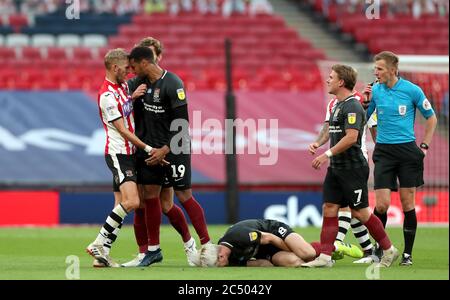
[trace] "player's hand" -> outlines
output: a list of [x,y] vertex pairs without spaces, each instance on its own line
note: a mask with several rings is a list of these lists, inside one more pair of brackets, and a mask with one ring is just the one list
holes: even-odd
[[141,97],[146,93],[147,89],[147,88],[146,84],[142,84],[133,92],[132,97],[132,99],[135,100]]
[[156,165],[162,163],[166,155],[169,151],[167,146],[163,146],[162,148],[153,148],[149,154],[151,156],[145,160],[146,164],[149,165]]
[[168,160],[163,159],[160,163],[161,166],[165,166],[170,165],[170,162],[166,161]]
[[317,152],[315,151],[320,147],[318,143],[316,142],[314,143],[309,144],[309,149],[308,149],[311,154],[312,155],[313,155]]
[[423,153],[425,157],[427,155],[427,151],[429,150],[421,148],[420,149]]
[[372,88],[373,84],[368,84],[364,90],[363,93],[364,99],[362,103],[363,108],[365,109],[369,106],[372,96]]
[[319,170],[322,164],[323,165],[328,159],[328,155],[327,157],[325,153],[319,156],[312,161],[312,167],[317,170]]

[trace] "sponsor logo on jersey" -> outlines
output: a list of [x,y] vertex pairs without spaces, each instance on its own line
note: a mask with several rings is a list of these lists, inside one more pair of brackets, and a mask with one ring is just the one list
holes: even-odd
[[114,106],[110,106],[106,108],[106,111],[108,115],[112,117],[113,116],[115,116],[115,111],[116,107]]
[[127,117],[131,114],[133,110],[133,106],[132,101],[126,101],[128,102],[124,102],[124,104],[122,106],[123,115],[126,117]]
[[348,123],[351,124],[351,125],[356,123],[356,113],[348,113]]
[[255,241],[258,237],[258,236],[257,232],[251,232],[249,233],[250,241]]
[[182,89],[177,89],[177,93],[179,100],[184,100],[186,99],[186,95],[185,94],[184,89],[180,88]]
[[431,103],[430,103],[428,99],[425,99],[422,104],[422,106],[424,110],[428,110],[432,109]]
[[160,89],[158,88],[156,89],[155,90],[153,96],[153,98],[154,102],[160,102]]
[[406,105],[399,105],[398,110],[400,115],[404,116],[406,113]]

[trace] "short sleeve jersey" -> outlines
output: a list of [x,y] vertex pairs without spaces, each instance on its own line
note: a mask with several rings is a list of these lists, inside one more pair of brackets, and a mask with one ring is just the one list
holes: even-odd
[[254,219],[250,219],[239,222],[231,226],[225,233],[223,237],[219,239],[219,244],[227,247],[231,249],[231,254],[229,258],[229,265],[246,265],[247,261],[256,255],[259,249],[261,238],[261,232],[268,232],[269,230],[264,220]]
[[368,117],[376,108],[378,121],[377,132],[377,143],[386,144],[397,144],[415,141],[414,127],[416,108],[420,111],[423,116],[427,119],[434,115],[434,111],[430,103],[423,92],[421,88],[407,80],[400,78],[391,89],[385,84],[374,84],[372,91],[372,99],[367,112]]
[[346,129],[353,129],[358,130],[358,138],[356,143],[343,152],[331,157],[331,162],[330,167],[338,169],[351,169],[369,165],[361,149],[361,144],[362,136],[366,122],[365,116],[365,112],[359,101],[353,96],[351,96],[346,99],[337,103],[334,108],[330,116],[329,124],[330,148],[336,145],[346,134]]
[[116,120],[123,118],[124,127],[128,129],[130,132],[134,133],[134,127],[133,104],[128,92],[128,83],[116,84],[106,79],[105,80],[98,93],[98,102],[99,112],[106,134],[105,154],[125,154],[130,155],[135,153],[135,146],[128,140],[124,139],[112,123]]
[[144,82],[147,86],[147,90],[145,95],[136,101],[135,106],[136,108],[135,113],[137,116],[137,133],[143,142],[153,147],[159,148],[165,145],[170,145],[170,127],[174,118],[173,114],[173,110],[180,106],[187,105],[187,99],[186,94],[182,80],[175,74],[165,70],[160,79],[152,83],[146,79],[133,79],[129,81],[130,85],[130,93],[133,93],[138,86]]

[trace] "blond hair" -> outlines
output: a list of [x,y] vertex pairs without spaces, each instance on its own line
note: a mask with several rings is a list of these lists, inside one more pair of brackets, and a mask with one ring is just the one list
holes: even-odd
[[215,244],[207,244],[203,245],[200,251],[200,265],[203,267],[215,267],[217,266],[218,256],[220,246]]
[[121,48],[116,48],[118,49],[113,49],[108,51],[105,56],[104,59],[105,68],[109,70],[113,65],[118,63],[120,61],[128,60],[128,54],[125,50]]

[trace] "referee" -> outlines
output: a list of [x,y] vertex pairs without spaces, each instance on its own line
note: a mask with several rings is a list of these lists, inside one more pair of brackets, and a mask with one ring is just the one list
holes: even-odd
[[[367,86],[364,92],[371,101],[367,111],[369,117],[376,108],[378,112],[378,132],[373,157],[375,167],[374,172],[376,203],[375,213],[385,226],[387,221],[387,211],[389,207],[391,190],[397,190],[397,177],[400,185],[400,197],[404,214],[403,230],[405,247],[400,265],[407,266],[412,265],[412,250],[416,233],[417,223],[415,208],[415,198],[416,188],[424,184],[423,177],[424,166],[423,161],[432,139],[436,127],[437,121],[433,108],[420,87],[398,76],[399,57],[393,53],[386,50],[374,56],[375,68],[375,75],[378,80],[378,84]],[[416,108],[418,108],[421,114],[426,118],[425,135],[418,148],[415,139],[414,127]]]

